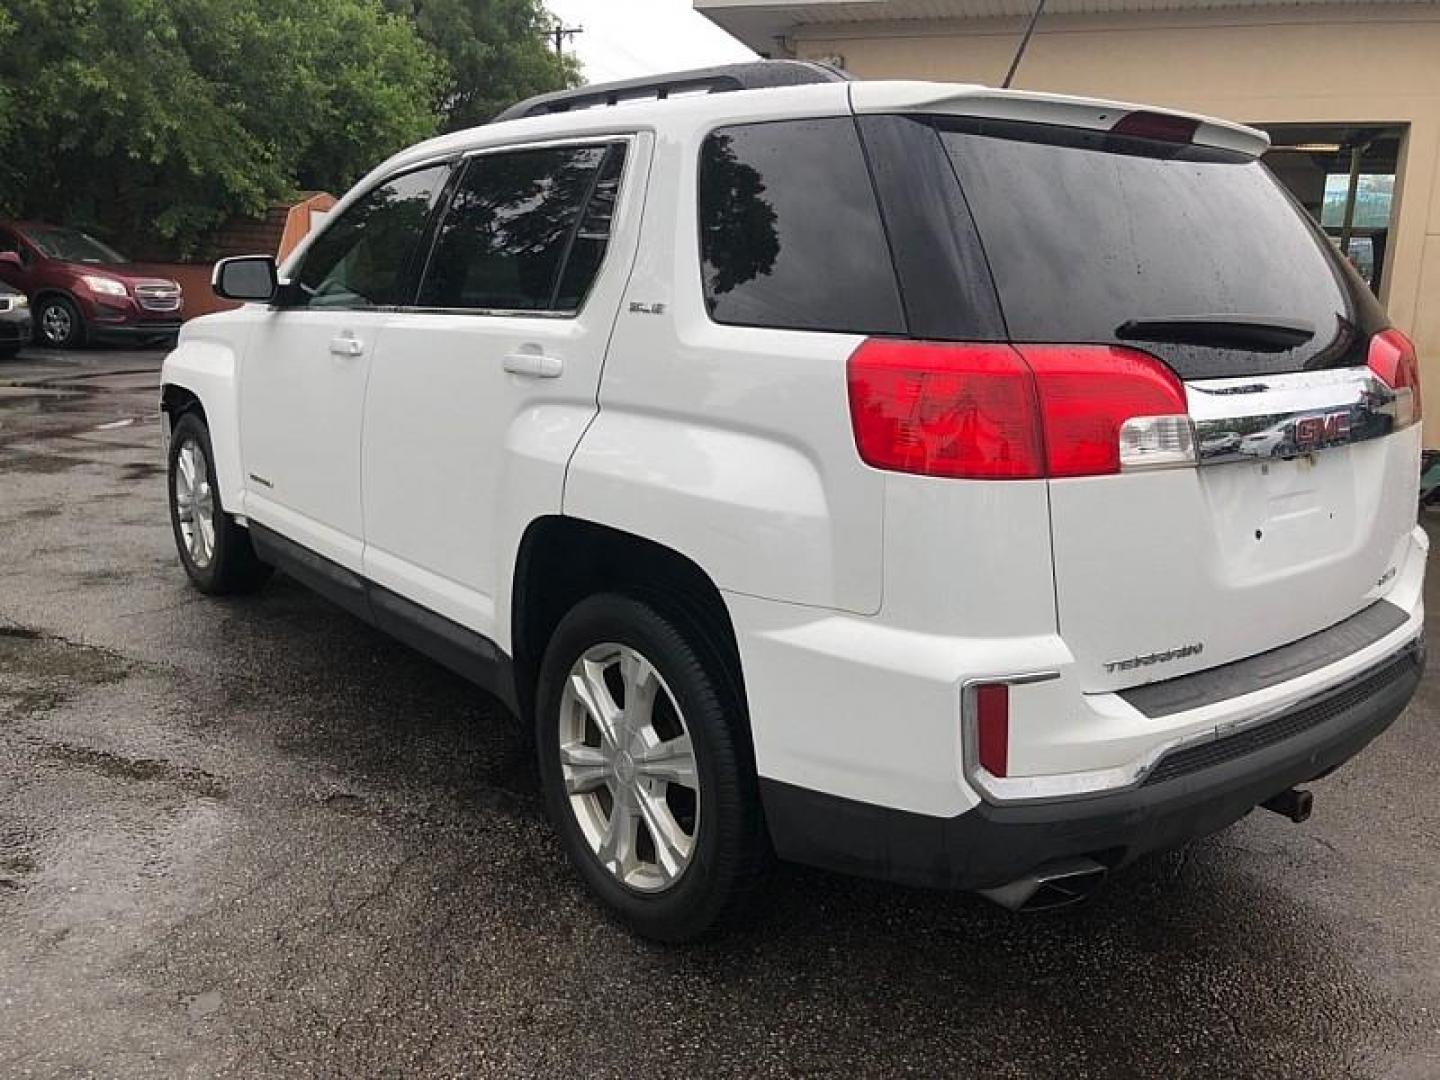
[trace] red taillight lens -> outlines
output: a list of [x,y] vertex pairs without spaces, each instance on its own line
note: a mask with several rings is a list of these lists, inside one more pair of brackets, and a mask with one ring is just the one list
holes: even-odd
[[1408,419],[1403,404],[1397,416],[1397,425],[1403,427],[1419,421],[1422,415],[1420,376],[1415,348],[1409,338],[1398,330],[1388,329],[1377,334],[1371,339],[1368,355],[1368,366],[1390,388],[1403,396],[1405,391],[1409,392]]
[[1163,363],[1139,351],[1118,347],[1074,345],[1022,345],[1017,349],[1035,374],[1039,391],[1049,476],[1068,477],[1117,473],[1121,467],[1121,428],[1132,418],[1186,415],[1187,407],[1183,384]]
[[1008,769],[1008,707],[1009,687],[1003,683],[977,685],[974,691],[978,760],[980,765],[993,777],[1006,777]]
[[848,369],[849,402],[856,443],[862,460],[877,468],[935,476],[977,478],[1035,478],[1044,475],[1033,375],[1019,355],[1009,346],[997,344],[961,345],[870,338],[850,357]]
[[[1111,346],[956,344],[870,338],[850,357],[848,373],[850,410],[856,442],[862,460],[877,468],[935,476],[978,479],[1021,479],[1113,474],[1124,465],[1191,461],[1186,400],[1182,383],[1159,361],[1135,350]],[[1126,423],[1154,417],[1181,417],[1170,429]]]

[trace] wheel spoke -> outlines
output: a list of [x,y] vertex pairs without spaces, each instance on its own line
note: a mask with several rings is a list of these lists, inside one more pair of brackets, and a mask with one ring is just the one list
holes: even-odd
[[656,670],[642,655],[632,650],[627,650],[622,654],[620,663],[625,692],[625,717],[632,730],[643,730],[651,727],[656,696],[660,685]]
[[607,771],[607,761],[600,749],[580,744],[569,744],[561,747],[560,756],[568,792],[573,795],[595,790],[605,782]]
[[197,516],[196,521],[197,527],[196,531],[201,540],[202,557],[208,558],[214,547],[214,527],[213,522],[209,516],[202,514]]
[[621,715],[603,679],[603,665],[586,659],[571,676],[572,689],[595,723],[605,744],[611,747],[618,747],[621,742],[619,728]]
[[698,780],[695,758],[690,736],[686,734],[658,744],[635,756],[637,770],[642,776],[680,785],[698,791]]
[[663,798],[641,788],[638,793],[638,803],[640,814],[653,841],[656,854],[657,864],[667,881],[676,877],[686,865],[693,841],[678,825]]
[[636,843],[640,821],[633,808],[623,800],[616,799],[612,806],[612,811],[596,854],[604,865],[623,880],[634,866],[635,861]]

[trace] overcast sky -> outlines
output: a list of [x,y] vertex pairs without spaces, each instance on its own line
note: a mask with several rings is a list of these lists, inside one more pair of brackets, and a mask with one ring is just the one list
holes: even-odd
[[755,58],[750,50],[693,10],[690,0],[544,0],[545,6],[569,27],[583,27],[585,31],[568,40],[565,47],[580,57],[586,82],[598,82]]

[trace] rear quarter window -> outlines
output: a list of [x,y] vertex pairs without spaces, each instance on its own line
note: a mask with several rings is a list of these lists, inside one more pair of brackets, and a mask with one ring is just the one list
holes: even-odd
[[729,126],[709,134],[701,149],[698,191],[699,221],[704,298],[711,317],[721,323],[775,328],[866,333],[902,333],[905,323],[886,238],[854,122],[848,118],[825,118]]

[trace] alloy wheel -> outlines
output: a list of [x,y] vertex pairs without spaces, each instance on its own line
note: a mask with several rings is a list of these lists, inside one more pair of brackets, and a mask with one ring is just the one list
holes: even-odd
[[215,501],[210,479],[207,459],[203,448],[195,438],[187,438],[177,452],[173,483],[177,520],[184,545],[190,559],[198,569],[205,569],[213,558],[215,543]]
[[47,343],[53,346],[62,346],[69,343],[74,333],[74,321],[70,311],[63,304],[51,303],[44,308],[40,319],[41,331]]
[[630,646],[608,643],[589,648],[572,666],[562,698],[559,721],[559,756],[570,807],[594,856],[621,883],[640,892],[661,892],[674,886],[690,864],[699,834],[700,780],[690,734],[677,703],[654,665]]

